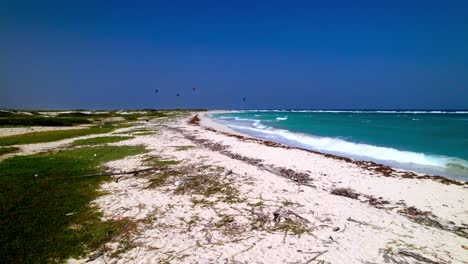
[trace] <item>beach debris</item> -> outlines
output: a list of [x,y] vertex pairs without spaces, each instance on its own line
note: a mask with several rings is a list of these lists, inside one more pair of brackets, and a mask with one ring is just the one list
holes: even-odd
[[299,235],[310,232],[308,225],[310,221],[296,213],[291,210],[281,207],[273,212],[273,221],[275,225],[275,230],[284,230],[286,236],[289,231],[294,235]]
[[454,222],[448,221],[444,221],[440,219],[430,211],[423,211],[413,206],[409,206],[411,207],[406,207],[399,210],[398,209],[398,213],[419,224],[425,225],[431,227],[433,227],[453,233],[464,238],[468,238],[468,226],[456,226]]
[[176,186],[180,186],[182,183],[182,181],[178,180],[174,182],[175,187]]
[[[251,165],[253,165],[277,175],[290,179],[296,183],[306,185],[312,187],[316,186],[310,185],[311,179],[309,174],[302,172],[297,172],[291,169],[261,164],[262,160],[246,157],[236,153],[233,153],[227,150],[227,146],[204,139],[199,139],[192,135],[188,135],[184,134],[184,137],[190,140],[196,144],[203,146],[213,151],[216,151],[231,158],[238,160],[243,161]],[[197,115],[191,118],[188,122],[192,124],[199,124],[199,119]]]
[[310,221],[296,213],[291,210],[280,207],[271,214],[264,212],[262,207],[261,209],[256,211],[255,209],[247,210],[256,217],[252,221],[251,226],[253,230],[263,230],[271,232],[276,231],[284,231],[286,237],[288,233],[299,236],[304,233],[310,233],[310,229],[308,225]]
[[308,149],[298,147],[294,147],[285,145],[275,142],[261,139],[257,139],[215,130],[211,128],[205,128],[205,130],[211,131],[231,137],[234,137],[240,140],[247,142],[256,142],[262,144],[266,146],[276,147],[286,149],[297,149],[311,153],[318,154],[322,156],[342,161],[356,165],[361,168],[376,173],[376,176],[380,176],[401,178],[422,179],[428,179],[439,182],[443,184],[450,185],[450,184],[462,186],[464,185],[468,185],[468,181],[460,181],[446,178],[441,176],[427,175],[419,175],[413,172],[409,171],[401,172],[390,167],[385,165],[380,164],[370,161],[362,161],[356,160],[349,158],[320,152]]
[[289,179],[297,183],[307,185],[311,180],[309,174],[302,172],[297,172],[291,169],[279,167],[271,166],[273,165],[270,165],[266,166],[262,166],[263,168],[264,169],[272,173]]
[[256,218],[252,223],[253,230],[254,229],[264,229],[265,225],[269,223],[270,221],[270,220],[267,214],[263,212],[262,208],[260,211],[254,211],[253,209],[248,211],[257,217]]
[[376,207],[380,205],[390,204],[390,202],[385,200],[381,197],[376,198],[371,196],[368,201],[369,204],[374,206]]
[[234,172],[231,170],[227,170],[224,174],[224,176],[227,176],[232,174]]
[[[147,172],[161,169],[158,167],[153,167],[151,168],[144,169],[131,171],[113,172],[108,172],[95,174],[91,174],[81,175],[70,177],[55,177],[45,178],[48,179],[62,179],[67,178],[65,179],[75,178],[92,177],[107,176],[126,175],[132,174],[136,176],[137,175],[143,172]],[[116,179],[116,183],[118,180],[120,177]]]
[[340,227],[335,227],[331,230],[335,232],[336,232],[340,230]]
[[443,225],[438,221],[436,216],[434,215],[429,211],[422,211],[417,208],[413,206],[412,206],[401,209],[397,212],[403,215],[404,215],[415,222],[425,225],[430,226],[436,227],[442,229]]
[[364,225],[372,227],[376,229],[381,230],[382,228],[378,226],[362,221],[356,220],[350,217],[348,217],[347,220],[348,221],[356,223],[360,225]]
[[199,125],[200,120],[198,116],[199,115],[196,115],[192,117],[188,122],[189,124],[198,125]]
[[358,199],[359,195],[358,193],[357,193],[353,190],[349,188],[336,188],[331,191],[331,194],[341,196],[347,197],[353,199]]
[[440,262],[432,260],[421,255],[416,253],[407,251],[399,250],[398,253],[399,254],[403,256],[410,257],[419,261],[421,261],[425,263],[435,264],[440,263]]
[[306,262],[304,263],[308,264],[315,260],[319,257],[329,251],[327,250],[323,251],[315,252],[311,252],[311,253],[315,253],[318,255],[316,255],[310,259]]
[[102,256],[104,253],[100,251],[98,251],[96,252],[90,256],[86,262],[90,262],[95,260]]
[[421,261],[425,263],[435,264],[440,263],[439,261],[435,261],[431,259],[425,257],[413,252],[401,250],[399,250],[398,253],[399,254],[403,256],[409,257],[414,259],[417,260]]
[[[381,209],[385,209],[389,210],[397,208],[400,206],[387,206],[392,204],[388,201],[383,199],[383,197],[379,197],[377,198],[371,195],[361,194],[359,194],[369,199],[366,201],[360,201],[363,202],[368,202],[368,204],[376,208]],[[398,205],[398,203],[396,204]]]
[[408,262],[407,258],[411,258],[420,262],[417,263],[439,264],[444,263],[450,263],[439,258],[437,258],[437,261],[428,258],[417,253],[404,250],[392,251],[394,250],[381,250],[382,253],[383,251],[383,257],[385,262],[388,263],[390,262],[399,264],[400,263],[404,264],[405,263],[411,263],[409,262]]

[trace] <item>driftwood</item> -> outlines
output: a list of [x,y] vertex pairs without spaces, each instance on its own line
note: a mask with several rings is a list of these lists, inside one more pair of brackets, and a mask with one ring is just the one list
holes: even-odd
[[61,177],[45,178],[48,179],[70,179],[88,177],[108,176],[125,175],[132,174],[136,175],[143,172],[146,172],[156,170],[161,168],[157,167],[152,167],[154,168],[150,168],[144,169],[131,171],[117,172],[113,172],[93,174],[80,175],[71,177]]
[[419,261],[424,262],[422,263],[437,264],[441,262],[434,261],[419,254],[407,251],[406,251],[401,250],[397,253],[403,256],[410,257]]
[[365,225],[376,228],[377,229],[382,229],[381,227],[368,223],[361,221],[353,219],[350,217],[348,217],[347,220],[348,221],[356,223],[361,225]]
[[306,264],[309,264],[310,263],[319,257],[329,251],[326,250],[325,251],[319,252],[317,252],[317,255],[307,261]]

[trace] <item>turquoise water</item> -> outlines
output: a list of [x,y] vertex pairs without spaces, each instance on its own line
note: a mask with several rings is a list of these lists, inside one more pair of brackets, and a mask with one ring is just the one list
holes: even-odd
[[369,160],[399,168],[406,169],[464,180],[468,180],[468,111],[462,111],[452,112],[396,111],[305,111],[245,111],[215,114],[211,115],[216,121],[227,125],[233,129],[253,136],[291,145],[362,160]]

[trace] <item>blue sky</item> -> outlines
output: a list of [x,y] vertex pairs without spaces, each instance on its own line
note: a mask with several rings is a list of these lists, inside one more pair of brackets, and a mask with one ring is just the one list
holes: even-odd
[[[322,1],[247,1],[138,1],[77,1],[73,4],[68,1],[1,1],[0,10],[0,108],[76,109],[81,108],[103,109],[130,108],[187,108],[236,109],[240,108],[381,109],[468,109],[468,1]],[[196,92],[191,91],[194,85],[199,88]]]

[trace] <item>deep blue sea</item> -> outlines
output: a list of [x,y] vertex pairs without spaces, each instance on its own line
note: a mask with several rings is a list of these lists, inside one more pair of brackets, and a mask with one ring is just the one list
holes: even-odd
[[405,169],[462,180],[468,180],[468,111],[338,111],[316,110],[251,110],[212,114],[212,118],[216,121],[222,123],[239,132],[253,136],[289,145],[352,158],[360,160],[368,160],[398,168]]

